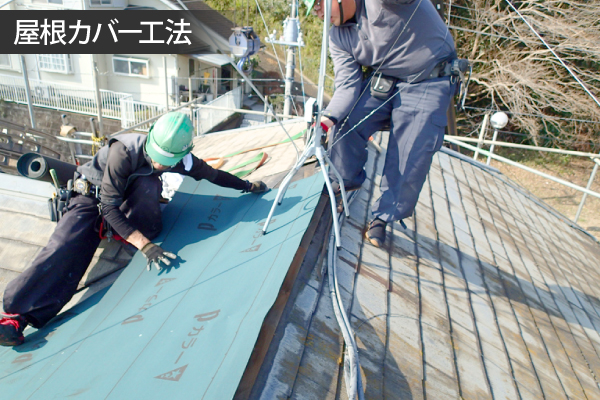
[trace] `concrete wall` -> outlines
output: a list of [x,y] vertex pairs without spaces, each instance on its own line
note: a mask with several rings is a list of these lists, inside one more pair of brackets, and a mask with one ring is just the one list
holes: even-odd
[[[89,120],[92,116],[58,111],[56,110],[34,107],[34,115],[36,122],[36,128],[42,131],[56,135],[58,135],[62,124],[61,115],[66,113],[70,118],[70,124],[77,127],[79,131],[91,132]],[[0,118],[7,120],[14,123],[31,126],[30,118],[27,105],[4,102],[0,102]],[[121,120],[103,119],[104,134],[110,134],[121,130]]]

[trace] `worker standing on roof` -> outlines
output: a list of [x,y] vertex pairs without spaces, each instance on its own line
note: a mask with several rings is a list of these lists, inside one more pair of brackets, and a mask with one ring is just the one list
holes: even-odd
[[[24,343],[23,331],[28,323],[39,329],[53,318],[73,296],[81,279],[86,271],[101,240],[98,230],[100,220],[110,225],[114,231],[146,256],[148,269],[153,263],[159,270],[163,263],[166,267],[177,256],[150,242],[162,231],[162,216],[159,202],[162,186],[159,176],[166,171],[190,176],[196,180],[206,179],[217,185],[247,192],[260,193],[268,189],[263,182],[249,182],[223,171],[215,170],[191,153],[193,146],[193,128],[191,120],[183,113],[171,112],[159,118],[147,134],[126,134],[117,136],[98,152],[91,161],[79,167],[78,172],[87,179],[79,182],[79,193],[75,193],[68,205],[68,210],[59,221],[47,245],[39,253],[29,268],[8,284],[4,294],[4,313],[0,315],[0,345],[12,346]],[[100,188],[100,201],[94,194],[94,186]]]
[[[455,46],[451,35],[430,0],[333,0],[331,10],[330,52],[335,72],[335,92],[328,106],[324,111],[322,123],[331,129],[330,141],[331,161],[343,178],[347,190],[359,189],[367,176],[363,168],[367,159],[366,145],[370,135],[390,124],[390,134],[381,184],[381,196],[372,207],[373,218],[365,235],[377,248],[384,244],[387,223],[404,219],[412,215],[435,153],[441,148],[447,119],[446,113],[451,99],[457,88],[457,78],[451,75],[449,66],[456,57]],[[304,0],[309,11],[324,19],[324,10],[320,0]],[[371,70],[368,79],[363,79],[363,67]]]

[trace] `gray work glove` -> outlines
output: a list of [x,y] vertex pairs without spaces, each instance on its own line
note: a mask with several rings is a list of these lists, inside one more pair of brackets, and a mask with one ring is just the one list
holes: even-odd
[[268,189],[267,185],[264,182],[260,181],[252,182],[246,181],[247,185],[247,189],[243,192],[258,193],[263,193],[267,191]]
[[150,271],[152,262],[158,270],[162,270],[161,269],[160,261],[166,266],[168,266],[172,263],[167,258],[176,259],[176,255],[172,253],[166,251],[159,246],[154,244],[150,242],[145,245],[141,250],[147,259],[147,270]]

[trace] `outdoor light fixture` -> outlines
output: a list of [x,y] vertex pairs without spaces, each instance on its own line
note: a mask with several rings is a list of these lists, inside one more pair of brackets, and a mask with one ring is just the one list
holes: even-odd
[[[491,124],[494,129],[494,133],[493,135],[492,142],[496,141],[499,129],[503,129],[507,125],[508,121],[508,117],[506,113],[502,112],[496,112],[491,116],[490,121]],[[488,156],[486,164],[490,166],[491,156],[494,150],[494,143],[491,144],[490,150],[490,154]]]
[[507,125],[508,121],[508,117],[506,113],[502,112],[495,112],[491,117],[490,123],[494,129],[502,129]]

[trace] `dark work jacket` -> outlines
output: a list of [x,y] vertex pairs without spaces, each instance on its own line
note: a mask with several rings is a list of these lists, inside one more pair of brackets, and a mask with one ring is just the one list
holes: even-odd
[[353,19],[340,26],[331,27],[329,39],[330,51],[335,73],[335,92],[323,115],[339,121],[347,116],[361,94],[363,76],[362,67],[379,68],[380,73],[406,81],[417,82],[428,76],[439,62],[455,56],[455,44],[447,27],[430,0],[356,0],[356,12]]
[[123,134],[110,139],[108,145],[101,148],[91,161],[79,167],[77,171],[82,174],[93,184],[100,187],[102,210],[103,215],[108,222],[122,237],[127,238],[135,231],[119,208],[123,204],[126,188],[138,177],[154,174],[159,175],[165,172],[173,172],[189,176],[197,180],[206,179],[220,186],[228,187],[240,190],[248,190],[248,183],[228,173],[214,169],[207,164],[190,153],[192,165],[187,172],[182,161],[171,168],[163,171],[156,171],[152,166],[152,161],[145,151],[146,135],[142,134]]

